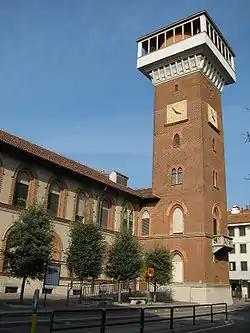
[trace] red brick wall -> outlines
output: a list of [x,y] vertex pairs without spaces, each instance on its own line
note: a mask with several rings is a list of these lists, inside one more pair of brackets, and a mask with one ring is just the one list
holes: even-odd
[[[151,218],[151,239],[143,241],[145,247],[150,248],[158,244],[168,245],[172,250],[179,249],[186,255],[184,277],[186,282],[228,283],[228,264],[226,260],[221,260],[213,263],[212,246],[212,212],[215,205],[219,208],[221,217],[219,229],[221,233],[227,234],[226,188],[225,181],[224,144],[222,122],[221,98],[219,93],[202,74],[198,72],[157,86],[155,88],[154,115],[154,140],[153,163],[153,193],[162,198],[152,211]],[[187,100],[188,121],[166,127],[166,105],[183,100]],[[171,223],[171,209],[173,202],[182,202],[184,213],[184,235],[170,235]],[[210,127],[207,120],[207,102],[217,111],[220,134]],[[171,169],[177,165],[183,165],[183,184],[171,186]],[[172,139],[176,132],[181,136],[181,144],[179,148],[174,148]],[[212,173],[213,168],[218,171],[218,189],[213,188]],[[212,148],[212,141],[215,137],[216,153]],[[165,236],[158,239],[154,236]],[[178,91],[175,90],[178,84]]]

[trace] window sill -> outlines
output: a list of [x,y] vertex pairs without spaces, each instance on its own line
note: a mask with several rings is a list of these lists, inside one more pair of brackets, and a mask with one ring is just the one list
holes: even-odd
[[219,187],[214,185],[213,188],[217,190],[219,190]]
[[171,184],[171,186],[178,186],[183,185],[183,183],[180,183],[176,184]]
[[184,232],[174,232],[170,235],[184,235]]

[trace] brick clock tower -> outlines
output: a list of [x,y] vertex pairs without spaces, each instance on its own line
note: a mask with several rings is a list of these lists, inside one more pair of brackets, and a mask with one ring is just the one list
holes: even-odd
[[171,287],[175,300],[199,302],[232,302],[228,274],[228,253],[232,248],[232,241],[227,235],[227,215],[224,142],[222,117],[221,94],[224,86],[235,82],[234,53],[221,33],[206,11],[196,14],[137,39],[138,49],[137,68],[154,84],[154,137],[152,193],[160,198],[157,204],[148,205],[147,209],[150,213],[151,227],[149,237],[141,237],[145,247],[149,249],[158,245],[168,246],[173,253],[173,282]]

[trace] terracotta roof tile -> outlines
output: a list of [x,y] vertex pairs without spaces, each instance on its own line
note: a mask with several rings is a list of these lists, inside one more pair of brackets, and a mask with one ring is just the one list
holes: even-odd
[[74,172],[78,174],[89,178],[106,185],[110,187],[130,194],[137,197],[142,198],[142,194],[138,191],[133,189],[114,182],[110,180],[108,176],[91,168],[87,166],[74,161],[44,148],[4,131],[0,130],[0,141],[8,145],[19,149],[30,154],[54,164]]
[[152,189],[153,188],[141,188],[143,189],[138,189],[135,191],[139,192],[144,199],[149,198],[159,198],[159,197],[153,194]]
[[241,212],[237,214],[233,214],[229,213],[228,216],[228,224],[249,223],[250,223],[250,210],[242,210]]

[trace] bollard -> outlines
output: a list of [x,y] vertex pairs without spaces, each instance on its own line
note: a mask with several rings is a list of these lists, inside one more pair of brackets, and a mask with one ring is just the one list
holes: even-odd
[[39,297],[39,289],[37,289],[34,291],[33,300],[33,308],[32,321],[30,333],[34,333],[36,332],[37,320],[37,312]]
[[145,312],[144,308],[141,308],[140,321],[140,333],[144,333],[144,310]]
[[32,321],[30,333],[35,333],[36,332],[37,320],[37,314],[35,313],[33,313],[32,317]]

